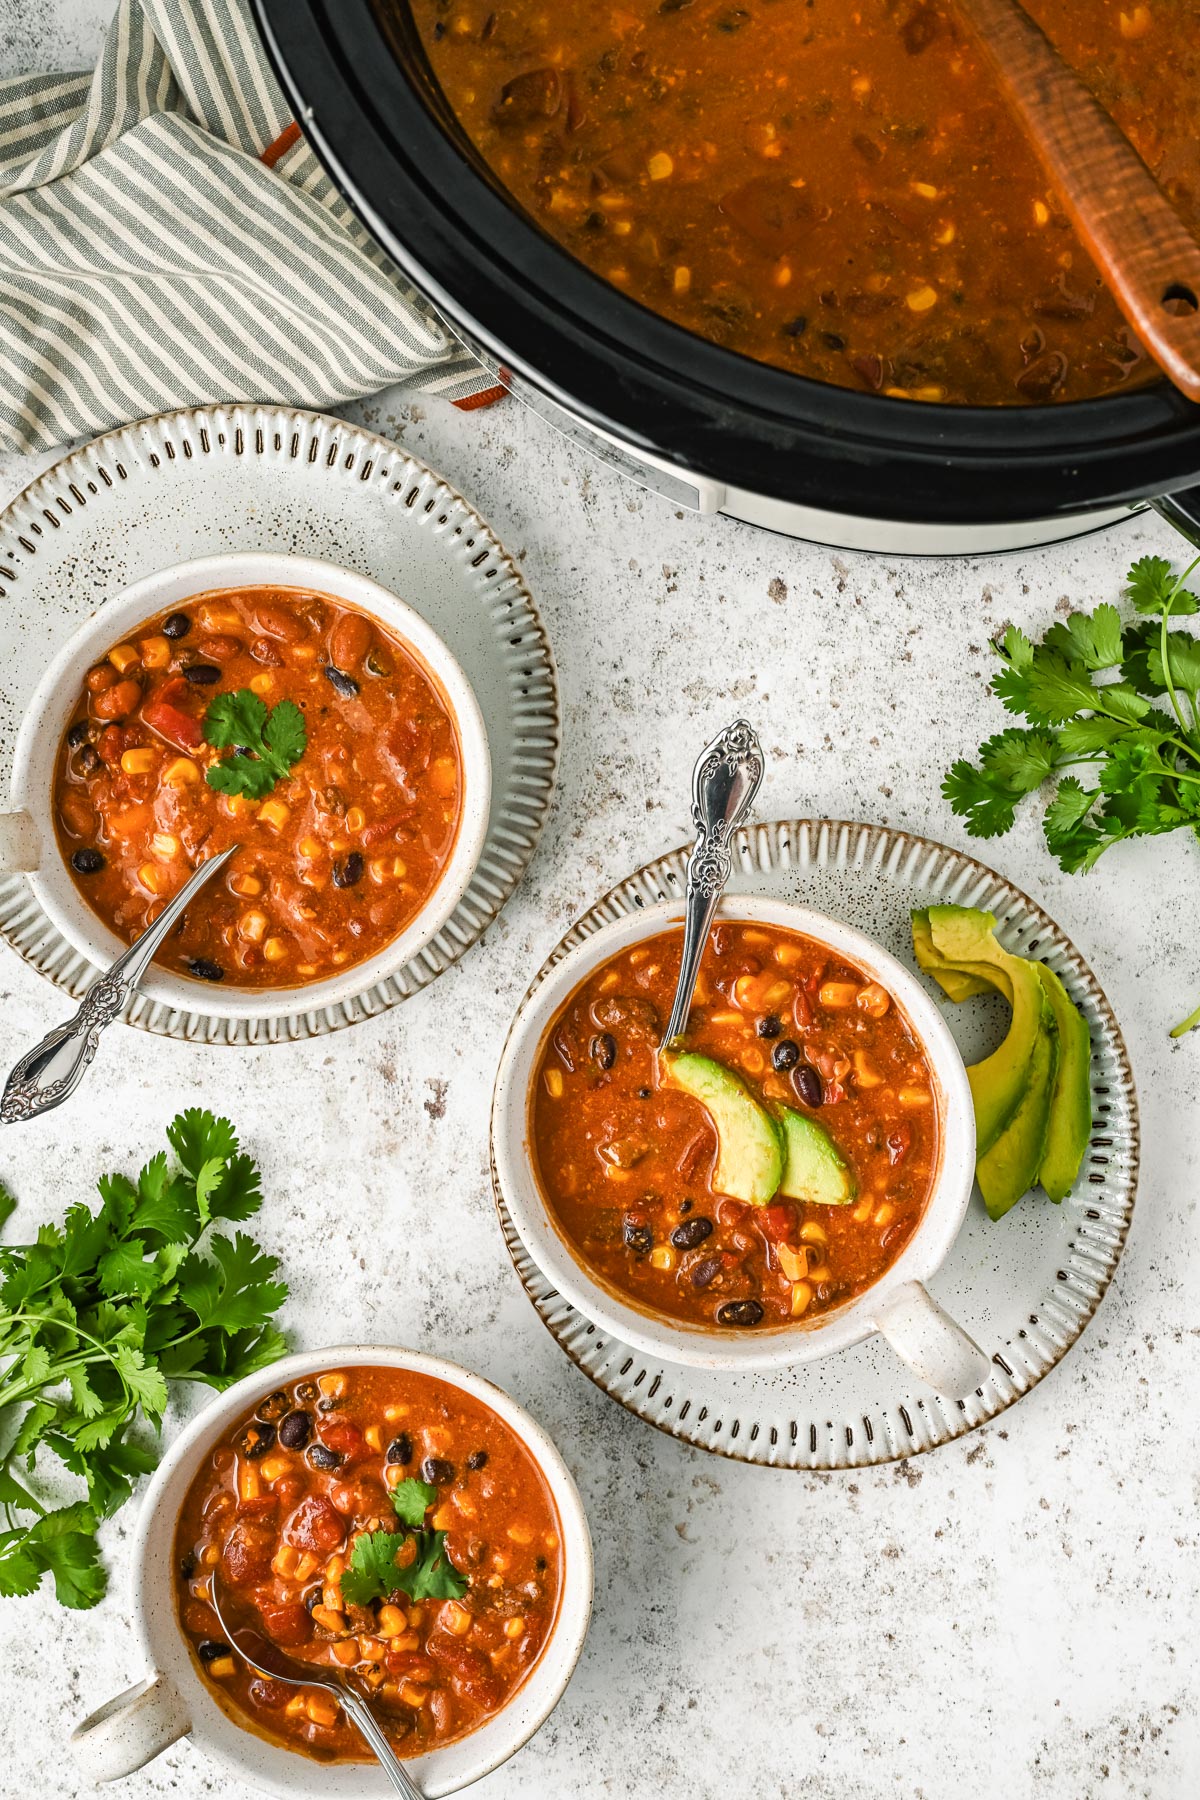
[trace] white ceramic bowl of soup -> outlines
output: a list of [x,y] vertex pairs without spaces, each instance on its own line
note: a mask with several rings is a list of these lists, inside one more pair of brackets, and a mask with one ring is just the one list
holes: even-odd
[[938,1152],[923,1213],[901,1252],[872,1285],[839,1306],[795,1322],[742,1329],[690,1322],[642,1307],[588,1266],[567,1238],[542,1190],[533,1139],[532,1093],[546,1040],[563,1006],[589,975],[616,954],[683,923],[683,904],[671,902],[638,910],[601,928],[566,954],[534,985],[517,1014],[502,1055],[493,1096],[492,1153],[500,1190],[525,1248],[547,1279],[583,1315],[642,1354],[689,1366],[731,1370],[776,1368],[829,1355],[880,1332],[908,1366],[939,1392],[958,1398],[974,1390],[989,1374],[988,1358],[925,1289],[956,1238],[970,1200],[974,1178],[975,1136],[972,1100],[961,1055],[935,1003],[912,973],[863,933],[805,907],[778,900],[740,896],[724,901],[716,918],[781,928],[815,941],[883,987],[906,1018],[928,1061],[937,1116]]
[[280,1797],[313,1796],[315,1800],[377,1800],[393,1791],[385,1772],[373,1761],[323,1761],[260,1734],[224,1708],[200,1672],[177,1614],[174,1550],[177,1519],[189,1489],[209,1453],[270,1389],[345,1368],[368,1366],[412,1371],[459,1389],[497,1415],[525,1448],[547,1485],[561,1526],[561,1577],[555,1621],[538,1657],[506,1703],[478,1728],[405,1764],[423,1794],[435,1800],[484,1777],[514,1754],[544,1723],[565,1691],[584,1644],[591,1616],[593,1573],[590,1533],[576,1484],[552,1441],[525,1410],[492,1383],[448,1360],[395,1347],[351,1345],[290,1355],[237,1383],[212,1401],[188,1424],[164,1455],[142,1504],[132,1546],[130,1612],[134,1640],[146,1673],[136,1684],[99,1707],[72,1733],[71,1748],[83,1775],[94,1782],[112,1781],[132,1773],[185,1737],[231,1780]]
[[319,559],[266,552],[237,552],[195,559],[146,576],[103,605],[71,636],[47,669],[25,711],[15,747],[9,812],[0,815],[0,871],[24,871],[39,904],[64,938],[99,970],[108,967],[127,946],[86,903],[72,878],[57,839],[54,821],[54,782],[59,748],[90,668],[160,612],[186,605],[213,591],[261,586],[303,590],[360,610],[398,640],[433,684],[456,728],[461,774],[460,815],[454,846],[434,886],[410,921],[373,956],[322,979],[252,987],[193,979],[152,963],[139,990],[165,1006],[218,1018],[277,1018],[301,1009],[334,1007],[397,973],[439,933],[463,897],[475,871],[486,838],[491,794],[491,760],[483,717],[467,677],[443,641],[412,607],[370,578]]

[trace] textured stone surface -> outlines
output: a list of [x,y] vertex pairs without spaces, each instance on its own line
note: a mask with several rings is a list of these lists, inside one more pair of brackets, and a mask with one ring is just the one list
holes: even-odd
[[[1170,1044],[1166,1027],[1200,995],[1195,905],[1200,848],[1181,839],[1115,852],[1087,881],[1059,874],[1030,819],[989,854],[1058,916],[1097,970],[1125,1027],[1141,1092],[1146,1156],[1141,1200],[1125,1262],[1094,1323],[1063,1365],[997,1424],[929,1457],[859,1476],[808,1477],[744,1468],[688,1450],[624,1415],[570,1366],[539,1326],[504,1258],[486,1182],[486,1107],[498,1045],[527,979],[573,915],[632,866],[682,839],[691,753],[734,710],[756,721],[770,755],[761,811],[884,819],[964,843],[937,790],[944,763],[1000,725],[1000,708],[984,696],[988,635],[1010,616],[1038,631],[1067,603],[1114,597],[1128,559],[1148,548],[1176,556],[1181,546],[1161,524],[1136,521],[1095,540],[1007,560],[917,564],[851,557],[676,513],[620,482],[510,404],[472,416],[383,398],[353,414],[431,462],[478,503],[523,562],[559,658],[565,728],[562,780],[552,820],[525,886],[483,943],[433,988],[388,1017],[312,1047],[206,1054],[129,1032],[110,1040],[73,1105],[0,1141],[0,1167],[31,1222],[86,1194],[101,1169],[137,1164],[180,1103],[226,1108],[263,1164],[268,1204],[256,1228],[286,1259],[295,1290],[287,1318],[297,1345],[360,1337],[443,1350],[509,1386],[552,1431],[579,1478],[597,1542],[597,1613],[583,1661],[562,1706],[535,1742],[479,1790],[493,1800],[526,1794],[714,1800],[731,1792],[835,1800],[1183,1800],[1200,1790],[1196,1641],[1200,1456],[1195,1429],[1198,1263],[1193,1158],[1200,1038]],[[0,1729],[0,1793],[72,1797],[83,1791],[59,1761],[69,1724],[138,1672],[121,1618],[131,1508],[106,1530],[114,1593],[96,1612],[65,1615],[46,1597],[0,1604],[7,1673]],[[95,47],[107,0],[0,0],[0,67],[73,66]],[[0,1066],[63,1014],[63,1001],[6,950],[0,956]],[[120,1789],[132,1799],[243,1797],[184,1745]],[[0,463],[0,494],[15,494],[36,465]]]

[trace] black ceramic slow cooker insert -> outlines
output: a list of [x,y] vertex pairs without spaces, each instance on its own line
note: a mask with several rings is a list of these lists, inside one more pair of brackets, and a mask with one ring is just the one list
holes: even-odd
[[745,358],[684,331],[600,280],[551,240],[500,187],[456,123],[426,59],[405,0],[253,0],[269,50],[310,142],[357,214],[468,346],[517,394],[574,439],[681,506],[718,511],[831,544],[912,553],[980,552],[1045,542],[1097,528],[1150,499],[1200,543],[1200,409],[1163,382],[1122,395],[1039,407],[973,408],[914,403],[824,385]]

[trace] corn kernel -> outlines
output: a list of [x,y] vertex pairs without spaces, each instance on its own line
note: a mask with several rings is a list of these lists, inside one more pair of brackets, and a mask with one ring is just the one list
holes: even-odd
[[674,291],[678,294],[683,294],[689,292],[691,285],[691,271],[686,265],[679,265],[674,268],[672,281]]
[[382,1662],[387,1652],[385,1646],[379,1637],[367,1636],[361,1636],[358,1640],[358,1650],[363,1660],[373,1664],[377,1664]]
[[914,180],[910,183],[913,192],[921,197],[932,200],[938,197],[939,191],[937,187],[927,182]]
[[129,670],[137,665],[140,659],[137,649],[132,644],[119,644],[109,652],[108,660],[117,669],[118,673],[123,675]]
[[157,896],[162,895],[166,890],[166,883],[162,870],[154,864],[148,863],[141,866],[138,871],[138,879],[148,892]]
[[243,795],[223,795],[221,801],[222,808],[228,816],[236,820],[244,819],[251,815],[254,809],[252,800]]
[[239,934],[250,943],[260,943],[267,932],[269,922],[267,917],[263,912],[251,910],[243,914],[239,921]]
[[377,1452],[382,1451],[382,1442],[380,1430],[376,1425],[370,1425],[364,1431],[364,1440],[368,1447]]
[[259,1472],[256,1466],[244,1461],[238,1470],[238,1490],[240,1499],[244,1501],[261,1497],[261,1482]]
[[930,309],[937,303],[938,297],[937,291],[927,283],[906,294],[906,304],[913,312],[922,313]]
[[433,1528],[439,1530],[451,1530],[457,1522],[449,1502],[443,1502],[433,1514],[431,1522]]
[[853,1057],[856,1085],[866,1090],[882,1084],[883,1078],[865,1051],[856,1050]]
[[806,1243],[826,1244],[828,1240],[826,1231],[820,1224],[814,1221],[806,1221],[801,1225],[799,1233],[800,1239]]
[[879,983],[868,983],[856,995],[856,1006],[873,1018],[881,1018],[888,1012],[891,1003],[889,994]]
[[874,1214],[874,1224],[878,1227],[882,1227],[888,1224],[894,1216],[894,1206],[886,1202],[877,1208]]
[[442,1628],[456,1636],[464,1636],[469,1630],[472,1623],[472,1614],[455,1600],[449,1600],[442,1607],[439,1614],[439,1623]]
[[278,937],[270,937],[263,946],[263,954],[265,959],[270,962],[277,963],[286,959],[288,952],[286,943]]
[[157,758],[155,750],[150,746],[128,749],[121,755],[121,767],[124,774],[134,776],[148,774],[153,770]]
[[788,1280],[794,1283],[802,1280],[806,1277],[808,1269],[808,1254],[806,1249],[794,1250],[785,1244],[777,1244],[774,1250],[781,1270]]
[[505,1637],[514,1640],[523,1636],[525,1629],[525,1621],[523,1617],[517,1616],[506,1621],[503,1628]]
[[451,795],[455,792],[458,784],[458,775],[457,764],[453,758],[443,756],[435,759],[430,766],[427,779],[430,790],[435,794],[444,797]]
[[200,771],[196,763],[186,757],[178,757],[169,764],[162,777],[164,783],[173,788],[194,784],[200,782]]
[[168,665],[172,651],[172,646],[166,638],[160,635],[155,635],[141,641],[139,647],[142,664],[146,669],[157,669],[164,668]]
[[385,1638],[392,1638],[407,1630],[408,1624],[407,1616],[401,1607],[389,1604],[381,1607],[378,1617],[377,1626],[379,1635]]
[[271,1566],[273,1571],[285,1579],[295,1574],[300,1560],[300,1552],[293,1546],[286,1544],[281,1544],[273,1557]]
[[510,1526],[505,1534],[510,1541],[519,1545],[526,1546],[533,1542],[534,1532],[525,1525],[518,1524]]
[[813,1295],[813,1289],[807,1281],[798,1281],[793,1285],[791,1295],[791,1312],[793,1317],[801,1315],[811,1302]]
[[285,1716],[296,1717],[305,1712],[306,1704],[306,1698],[304,1694],[298,1694],[289,1699],[285,1707]]
[[650,1253],[649,1261],[651,1266],[660,1271],[670,1271],[675,1267],[676,1259],[674,1251],[668,1246],[656,1246]]
[[319,839],[309,834],[299,843],[299,851],[306,858],[311,860],[321,856],[324,852],[324,847]]
[[359,1647],[355,1639],[347,1638],[338,1641],[331,1646],[332,1654],[336,1662],[345,1667],[352,1667],[359,1661]]
[[1045,226],[1050,220],[1050,209],[1041,199],[1035,199],[1033,203],[1033,214],[1035,222],[1038,226]]
[[312,1620],[319,1628],[332,1633],[339,1633],[345,1630],[346,1624],[345,1616],[338,1608],[327,1604],[323,1594],[322,1603],[312,1606],[311,1613]]
[[1119,15],[1119,27],[1122,37],[1131,40],[1144,36],[1151,30],[1153,21],[1149,7],[1139,4],[1129,13],[1122,11]]
[[648,159],[647,172],[651,180],[663,180],[668,178],[672,175],[674,168],[674,160],[667,152],[657,152]]
[[851,1216],[856,1222],[863,1223],[871,1214],[873,1203],[868,1195],[854,1208]]
[[227,1679],[233,1676],[235,1669],[234,1659],[230,1656],[216,1657],[207,1664],[207,1671],[210,1677],[217,1679]]
[[362,831],[365,824],[365,814],[360,807],[355,806],[348,809],[345,816],[345,825],[348,830],[356,834]]
[[270,672],[264,671],[252,676],[249,683],[250,690],[261,697],[271,692],[274,687],[274,677]]
[[300,1582],[306,1580],[314,1574],[318,1566],[318,1560],[310,1551],[302,1551],[293,1573]]
[[289,1458],[278,1455],[264,1459],[260,1465],[261,1478],[268,1483],[274,1482],[287,1471],[290,1466]]
[[424,1705],[429,1691],[413,1681],[406,1680],[400,1685],[399,1696],[405,1705],[417,1709]]
[[394,1403],[385,1407],[383,1416],[386,1424],[393,1424],[409,1415],[411,1408],[407,1403]]
[[275,798],[270,798],[260,805],[258,811],[258,820],[280,831],[290,818],[290,808],[283,802]]
[[338,1582],[345,1570],[346,1564],[345,1559],[340,1553],[336,1553],[327,1560],[324,1569],[324,1575],[326,1580],[332,1583]]
[[311,1694],[307,1697],[305,1710],[309,1719],[313,1724],[328,1728],[336,1724],[340,1710],[337,1703],[332,1697],[325,1694]]
[[236,873],[229,876],[229,887],[239,896],[249,898],[259,896],[262,891],[262,883],[258,878],[247,874]]
[[946,221],[935,234],[934,241],[939,247],[946,247],[955,241],[957,234],[956,226],[952,222]]
[[897,1092],[897,1099],[902,1106],[912,1109],[925,1109],[931,1105],[931,1095],[927,1090],[902,1088]]

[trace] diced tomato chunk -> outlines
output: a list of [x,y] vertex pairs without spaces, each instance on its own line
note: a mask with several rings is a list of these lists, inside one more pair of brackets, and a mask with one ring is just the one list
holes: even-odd
[[486,1710],[494,1710],[502,1699],[502,1687],[486,1658],[448,1633],[436,1632],[429,1638],[428,1647],[430,1655],[448,1670],[452,1686],[456,1692]]
[[785,1242],[794,1238],[797,1228],[797,1214],[794,1206],[785,1201],[777,1201],[761,1209],[758,1219],[763,1236],[771,1243]]
[[277,1645],[287,1648],[295,1647],[306,1643],[312,1635],[312,1621],[306,1608],[300,1602],[280,1603],[265,1601],[260,1604],[259,1609],[267,1636]]
[[237,1521],[224,1545],[224,1567],[229,1580],[235,1585],[242,1586],[269,1578],[271,1561],[276,1547],[276,1534],[273,1526],[263,1519],[248,1518]]
[[264,1516],[275,1512],[278,1505],[278,1496],[273,1492],[237,1502],[236,1514],[237,1518]]
[[103,762],[110,767],[117,765],[123,752],[128,745],[129,735],[125,728],[117,725],[108,725],[100,733],[96,743],[97,752]]
[[345,1531],[344,1520],[324,1495],[309,1494],[299,1505],[289,1521],[285,1533],[288,1541],[297,1548],[319,1554],[329,1554],[341,1544]]
[[318,1426],[318,1436],[327,1447],[337,1452],[348,1462],[359,1459],[364,1454],[366,1446],[361,1430],[352,1422],[339,1420],[332,1422],[324,1422]]
[[192,750],[200,747],[204,740],[200,722],[170,703],[159,698],[147,700],[143,705],[141,715],[145,723],[173,746],[185,750]]
[[365,848],[375,848],[384,843],[411,816],[408,810],[395,813],[373,823],[365,828],[362,833],[362,842]]

